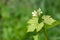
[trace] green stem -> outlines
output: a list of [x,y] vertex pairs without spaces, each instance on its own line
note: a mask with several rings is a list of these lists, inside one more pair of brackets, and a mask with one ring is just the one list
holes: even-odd
[[45,28],[43,26],[43,31],[45,36],[45,40],[49,40],[47,33]]

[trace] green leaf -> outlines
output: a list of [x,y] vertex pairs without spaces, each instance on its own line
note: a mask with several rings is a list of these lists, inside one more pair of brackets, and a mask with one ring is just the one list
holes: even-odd
[[27,32],[33,32],[35,29],[34,24],[32,24],[28,26],[28,28]]
[[42,21],[40,24],[39,23],[37,27],[36,28],[37,33],[39,31],[43,28],[44,24]]
[[54,20],[51,16],[47,15],[43,15],[42,18],[43,19],[45,20],[43,21],[45,24],[52,25],[52,23],[53,23],[57,20]]
[[38,18],[34,17],[28,21],[29,26],[28,24],[27,28],[27,32],[33,32],[36,28],[38,25]]
[[34,23],[38,23],[38,17],[34,17],[31,19],[28,19],[30,20],[26,23],[30,24]]
[[36,36],[33,36],[34,40],[39,40],[39,36],[38,35],[34,35]]
[[47,29],[55,27],[58,25],[60,25],[60,21],[57,21],[55,22],[51,25],[47,25],[46,23],[45,28]]

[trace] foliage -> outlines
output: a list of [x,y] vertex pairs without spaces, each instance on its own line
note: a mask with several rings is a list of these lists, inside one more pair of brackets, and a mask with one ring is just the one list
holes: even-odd
[[[60,0],[0,0],[0,34],[1,36],[0,36],[0,40],[33,40],[33,35],[36,35],[37,33],[35,31],[34,32],[29,32],[27,33],[27,27],[29,24],[26,22],[32,18],[33,19],[32,16],[31,16],[32,14],[31,13],[34,10],[38,9],[38,8],[41,8],[43,12],[43,14],[45,14],[45,15],[49,15],[54,18],[55,20],[57,20],[57,22],[55,22],[56,24],[53,23],[52,25],[46,25],[48,31],[47,32],[50,32],[46,34],[49,34],[49,37],[52,37],[53,38],[52,35],[54,36],[56,35],[60,37],[59,35],[60,35],[60,32],[59,32],[60,29],[59,29],[60,28]],[[42,37],[43,36],[43,32],[40,31],[40,32],[38,32],[38,35],[40,35],[40,39],[43,40],[44,37]],[[57,29],[56,32],[55,29]],[[54,40],[54,39],[51,39],[51,40]],[[40,21],[41,19],[38,20]],[[40,26],[40,24],[38,24]],[[56,28],[55,26],[57,26]],[[52,29],[51,27],[53,27]],[[50,28],[49,30],[48,28]],[[56,25],[59,24],[59,25]],[[51,26],[49,27],[49,26]],[[42,32],[40,33],[40,32]],[[40,17],[39,17],[40,18]],[[35,19],[34,19],[35,20]],[[40,23],[40,22],[39,22]],[[42,37],[42,38],[41,38]],[[1,38],[2,38],[2,39]]]

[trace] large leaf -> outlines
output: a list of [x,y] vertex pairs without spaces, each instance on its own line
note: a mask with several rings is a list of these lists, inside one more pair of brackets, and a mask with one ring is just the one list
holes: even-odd
[[38,25],[37,26],[38,22],[38,18],[34,17],[28,21],[29,26],[28,24],[27,29],[28,27],[27,32],[33,32]]
[[27,32],[33,32],[36,28],[36,32],[40,31],[44,25],[44,23],[43,22],[39,23],[38,22],[38,18],[34,17],[28,21],[29,24],[27,28],[28,28]]

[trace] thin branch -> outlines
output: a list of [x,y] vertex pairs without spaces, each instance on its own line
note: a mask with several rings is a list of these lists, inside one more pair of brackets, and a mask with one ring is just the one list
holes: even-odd
[[45,35],[45,40],[49,40],[47,33],[45,28],[43,26],[44,37]]

